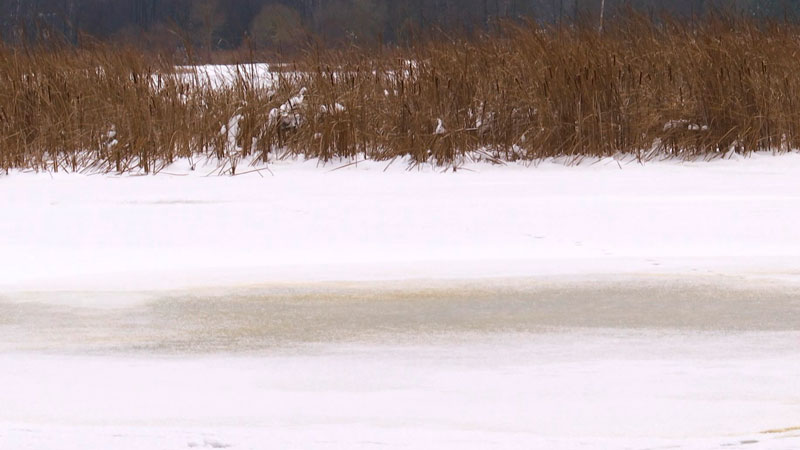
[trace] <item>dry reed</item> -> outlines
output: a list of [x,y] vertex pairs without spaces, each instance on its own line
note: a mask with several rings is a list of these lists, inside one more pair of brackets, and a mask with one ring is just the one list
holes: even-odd
[[497,162],[562,157],[573,163],[585,158],[628,154],[642,160],[665,157],[712,158],[729,152],[790,151],[799,145],[800,109],[795,93],[800,91],[800,28],[791,24],[758,22],[741,18],[720,18],[689,24],[631,16],[599,33],[594,27],[543,28],[535,24],[505,24],[503,32],[471,40],[434,39],[405,49],[359,50],[310,50],[268,83],[247,64],[231,68],[228,82],[220,85],[193,69],[177,69],[172,62],[98,44],[76,48],[0,47],[0,168],[108,172],[159,171],[178,158],[213,158],[233,174],[241,160],[262,161],[296,155],[323,159],[344,158],[387,160],[399,157],[445,165],[478,158]]

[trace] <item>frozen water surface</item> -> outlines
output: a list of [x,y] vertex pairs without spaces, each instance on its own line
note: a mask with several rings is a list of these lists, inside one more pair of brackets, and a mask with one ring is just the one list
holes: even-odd
[[574,168],[543,161],[537,168],[467,164],[457,173],[442,174],[425,167],[407,171],[407,162],[356,164],[334,171],[313,161],[281,162],[240,177],[204,177],[219,169],[181,160],[155,178],[16,173],[0,177],[0,449],[44,450],[233,448],[238,449],[414,448],[419,449],[798,449],[800,438],[800,155],[759,155],[704,163],[655,162],[644,165],[610,159]]
[[[521,279],[338,283],[312,283],[301,285],[268,285],[259,287],[174,291],[56,293],[30,292],[0,296],[0,351],[52,350],[95,353],[138,352],[171,354],[270,352],[303,344],[328,344],[358,342],[430,342],[462,335],[527,334],[546,334],[598,329],[725,333],[800,331],[800,289],[793,283],[751,280],[745,283],[734,278],[666,277],[604,278],[579,280],[558,278],[531,280]],[[81,297],[93,298],[82,303]]]
[[629,279],[456,281],[263,286],[222,292],[183,291],[140,293],[137,301],[101,300],[60,306],[52,293],[29,293],[0,301],[0,368],[0,448],[167,448],[590,448],[786,448],[800,446],[800,394],[800,297],[792,284],[756,282],[748,286],[729,280],[642,277]]

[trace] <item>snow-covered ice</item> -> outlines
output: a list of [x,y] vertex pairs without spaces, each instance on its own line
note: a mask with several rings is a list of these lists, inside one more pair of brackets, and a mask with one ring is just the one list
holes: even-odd
[[217,88],[233,85],[236,81],[242,79],[257,86],[268,88],[274,85],[281,78],[275,70],[281,69],[281,65],[277,64],[271,64],[257,63],[256,64],[222,65],[180,66],[176,67],[176,73],[181,81],[191,82],[196,79],[206,85],[216,89]]
[[[748,159],[689,163],[671,162],[621,165],[611,159],[572,168],[549,162],[538,167],[469,165],[456,173],[439,173],[433,170],[405,171],[405,164],[365,162],[338,170],[338,163],[320,167],[317,161],[281,163],[238,177],[205,176],[215,171],[198,165],[193,173],[185,161],[155,177],[16,173],[0,177],[0,248],[1,290],[175,288],[271,282],[342,280],[474,278],[601,274],[718,273],[741,276],[795,278],[800,271],[800,176],[800,154],[758,155]],[[239,173],[249,171],[240,163]]]
[[207,176],[214,168],[183,160],[156,176],[127,176],[15,173],[0,176],[0,449],[362,448],[681,449],[737,448],[792,449],[800,447],[800,235],[800,154],[756,156],[690,164],[673,161],[639,164],[608,159],[573,167],[549,161],[534,167],[467,164],[453,174],[424,167],[407,171],[405,162],[320,165],[317,161],[280,162],[237,177]]
[[[273,355],[179,357],[0,355],[3,371],[0,377],[0,447],[16,449],[83,449],[90,448],[175,449],[209,446],[214,442],[234,448],[459,448],[580,449],[667,448],[700,449],[739,447],[750,441],[756,449],[796,449],[800,431],[765,432],[798,424],[796,377],[800,364],[795,356],[798,334],[728,337],[709,335],[659,335],[585,332],[547,335],[499,335],[464,338],[454,343],[389,345],[374,343],[319,346]],[[720,351],[709,358],[708,349]]]

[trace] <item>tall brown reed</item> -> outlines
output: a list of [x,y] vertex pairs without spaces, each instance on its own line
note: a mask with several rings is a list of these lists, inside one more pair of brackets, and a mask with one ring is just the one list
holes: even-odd
[[157,172],[179,157],[218,159],[223,172],[236,173],[242,159],[266,161],[291,155],[322,158],[390,159],[405,156],[415,161],[449,165],[471,158],[506,161],[562,157],[574,163],[584,158],[628,154],[643,160],[662,157],[713,158],[732,150],[744,153],[761,150],[788,151],[799,147],[800,27],[728,17],[687,24],[666,19],[655,23],[644,17],[631,16],[600,33],[593,27],[544,28],[535,24],[506,24],[501,32],[469,41],[444,39],[419,43],[411,48],[374,51],[312,49],[267,81],[247,64],[231,68],[226,83],[219,84],[191,68],[178,68],[170,61],[97,44],[78,49],[63,47],[57,49],[0,47],[0,169],[23,168],[76,171]]

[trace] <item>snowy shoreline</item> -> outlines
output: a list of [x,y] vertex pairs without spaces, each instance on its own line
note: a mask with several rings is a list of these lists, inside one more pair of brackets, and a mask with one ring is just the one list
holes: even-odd
[[707,448],[795,449],[800,441],[797,380],[800,333],[800,154],[756,155],[750,158],[687,163],[673,161],[619,164],[614,159],[573,167],[551,162],[532,167],[468,164],[456,173],[367,162],[332,171],[314,161],[277,163],[263,171],[235,177],[204,176],[214,169],[190,171],[185,161],[156,176],[124,176],[12,173],[0,181],[0,447],[24,450],[240,448],[345,448],[540,449]]
[[551,162],[534,167],[469,164],[457,173],[439,173],[431,169],[409,171],[401,164],[366,162],[336,170],[336,165],[321,167],[317,161],[280,162],[269,166],[269,170],[236,177],[206,177],[204,170],[189,171],[187,162],[176,163],[168,172],[186,176],[98,176],[16,173],[0,177],[0,268],[0,291],[111,291],[189,289],[259,284],[346,281],[472,279],[631,275],[715,275],[770,277],[795,281],[800,275],[800,236],[795,225],[800,218],[800,154],[769,155],[759,153],[749,158],[703,162],[667,161],[620,165],[614,159],[573,167]]

